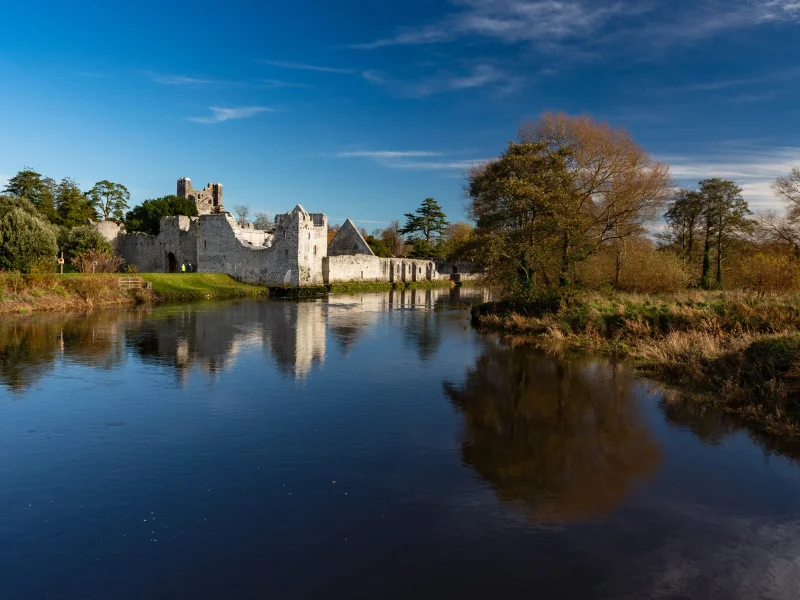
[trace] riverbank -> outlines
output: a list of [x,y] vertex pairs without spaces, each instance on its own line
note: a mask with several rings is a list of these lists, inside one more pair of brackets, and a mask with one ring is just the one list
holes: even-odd
[[48,274],[26,275],[15,273],[0,273],[0,314],[15,314],[44,311],[81,311],[154,302],[211,298],[227,298],[265,294],[267,288],[240,283],[227,275],[198,273],[184,274],[140,274],[132,275],[152,284],[150,289],[126,289],[119,286],[119,279],[129,275],[117,274]]
[[524,304],[505,302],[483,304],[473,309],[473,322],[482,329],[502,331],[514,343],[529,343],[548,348],[572,348],[630,359],[642,374],[675,386],[691,398],[739,416],[766,432],[800,438],[800,296],[761,297],[739,292],[687,292],[680,294],[651,296],[628,294],[605,295],[589,293],[546,297],[536,302]]

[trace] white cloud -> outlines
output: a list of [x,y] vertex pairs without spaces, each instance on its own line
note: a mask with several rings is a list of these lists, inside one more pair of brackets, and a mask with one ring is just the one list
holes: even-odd
[[10,176],[4,175],[0,175],[0,193],[7,186],[10,178]]
[[368,158],[393,158],[416,157],[425,157],[440,156],[442,153],[429,151],[397,151],[391,150],[375,151],[363,150],[361,151],[344,151],[333,153],[331,156],[339,158],[357,158],[361,157]]
[[485,162],[490,159],[464,159],[442,160],[407,160],[411,159],[430,158],[442,157],[445,153],[429,151],[345,151],[326,155],[338,158],[368,158],[386,168],[424,171],[431,170],[459,170],[464,171],[479,163]]
[[699,180],[716,177],[733,180],[743,189],[742,195],[753,210],[782,210],[784,207],[781,201],[775,197],[770,185],[777,177],[788,175],[792,168],[800,165],[800,147],[779,147],[767,150],[757,147],[749,147],[745,145],[736,148],[722,147],[713,152],[702,157],[694,156],[663,156],[658,159],[671,165],[672,175],[685,187],[695,187]]
[[208,124],[214,124],[234,119],[248,118],[263,112],[274,111],[272,108],[260,106],[251,106],[249,107],[228,108],[214,107],[209,107],[213,114],[207,117],[187,117],[188,120],[199,123]]
[[192,77],[183,75],[165,74],[156,73],[148,71],[140,71],[156,83],[174,86],[206,86],[229,85],[234,85],[241,82]]
[[255,84],[256,87],[271,88],[283,88],[287,87],[300,88],[307,88],[314,87],[310,85],[302,83],[287,82],[282,80],[270,79],[259,79]]
[[256,61],[260,63],[281,68],[297,70],[305,70],[329,73],[354,75],[359,73],[357,69],[321,66],[285,61],[278,61],[261,59]]
[[[574,43],[597,44],[611,43],[638,51],[631,43],[633,39],[656,47],[672,41],[690,41],[737,29],[758,26],[765,23],[800,21],[800,3],[796,0],[699,0],[681,3],[674,0],[651,0],[639,2],[625,2],[618,0],[451,0],[456,9],[437,21],[423,25],[400,28],[391,36],[351,46],[362,50],[394,46],[444,43],[466,38],[485,38],[507,44],[532,43],[544,51],[574,53],[576,48],[567,46]],[[613,23],[624,35],[606,36],[606,27]]]
[[365,71],[362,76],[372,84],[385,87],[398,96],[414,98],[421,98],[437,94],[458,91],[488,87],[493,87],[502,92],[512,91],[518,87],[521,82],[520,78],[510,76],[490,62],[479,62],[470,66],[466,72],[441,71],[421,79],[407,80],[392,78],[375,71]]

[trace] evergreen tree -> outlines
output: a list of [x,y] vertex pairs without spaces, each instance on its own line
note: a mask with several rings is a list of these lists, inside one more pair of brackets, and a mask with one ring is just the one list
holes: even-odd
[[699,194],[702,201],[702,215],[705,237],[701,281],[704,287],[711,287],[711,249],[715,249],[716,266],[715,283],[719,288],[722,284],[722,266],[725,252],[732,241],[753,228],[753,222],[749,217],[751,213],[746,202],[741,195],[741,189],[732,181],[713,178],[700,182]]
[[56,237],[56,228],[45,220],[29,200],[23,197],[0,196],[0,269],[28,272],[37,262],[51,260],[54,267],[57,250]]
[[85,225],[91,220],[96,220],[98,217],[91,197],[80,190],[76,182],[69,178],[63,178],[56,188],[55,201],[58,224],[68,228]]
[[54,180],[43,176],[29,167],[26,167],[9,180],[3,192],[15,197],[28,199],[40,214],[52,223],[58,221],[55,209],[55,195],[56,185]]
[[124,185],[104,180],[96,183],[89,193],[89,195],[96,210],[105,220],[113,219],[119,221],[123,219],[125,211],[128,207],[128,202],[130,199],[130,195],[127,189]]
[[444,213],[436,200],[432,198],[427,198],[422,203],[415,213],[405,213],[406,223],[404,227],[401,231],[402,235],[407,235],[410,243],[416,239],[423,239],[427,243],[428,247],[433,247],[435,240],[434,238],[440,236],[449,224]]
[[685,264],[691,262],[696,241],[701,233],[703,206],[703,199],[700,192],[682,189],[676,192],[672,199],[664,216],[667,222],[668,230],[665,236],[668,245],[674,247]]

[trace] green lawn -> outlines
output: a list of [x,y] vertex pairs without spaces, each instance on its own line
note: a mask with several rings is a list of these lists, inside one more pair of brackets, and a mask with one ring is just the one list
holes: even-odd
[[256,295],[267,292],[265,287],[241,283],[226,274],[210,273],[142,273],[130,275],[140,278],[151,283],[154,292],[161,296],[187,298],[191,297]]

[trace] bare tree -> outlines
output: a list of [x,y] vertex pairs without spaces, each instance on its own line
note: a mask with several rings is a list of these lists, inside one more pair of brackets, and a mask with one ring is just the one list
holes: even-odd
[[772,188],[778,197],[785,201],[787,205],[787,217],[795,221],[800,221],[800,167],[795,167],[788,176],[779,178],[772,184]]
[[248,223],[247,218],[250,213],[250,208],[245,205],[234,205],[233,209],[238,218],[238,222],[240,226],[244,226]]
[[380,236],[393,256],[396,257],[404,256],[405,242],[401,232],[402,230],[398,220],[393,220],[388,227],[383,230]]
[[253,225],[256,230],[269,230],[273,229],[274,225],[273,219],[268,213],[262,212],[255,212],[254,217]]
[[595,253],[603,245],[635,235],[640,232],[644,224],[656,218],[671,189],[671,180],[668,166],[653,160],[647,152],[633,140],[627,131],[593,120],[589,116],[571,117],[562,113],[544,113],[538,122],[524,124],[518,131],[521,144],[529,144],[539,152],[547,151],[563,162],[567,181],[555,208],[560,214],[559,234],[561,246],[561,265],[559,278],[562,285],[568,282],[570,265]]
[[788,176],[779,178],[772,184],[772,188],[778,198],[782,199],[786,206],[786,216],[780,216],[773,212],[766,212],[760,216],[757,232],[763,241],[769,241],[781,244],[789,244],[795,256],[800,258],[800,167],[795,167]]

